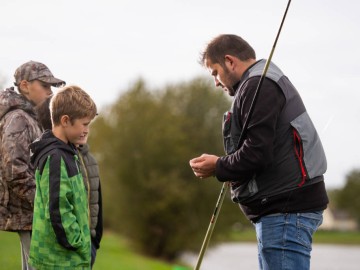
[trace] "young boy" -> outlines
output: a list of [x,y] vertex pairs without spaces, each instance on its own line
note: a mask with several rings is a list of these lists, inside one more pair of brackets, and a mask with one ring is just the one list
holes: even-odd
[[[90,153],[87,141],[88,136],[86,136],[81,144],[77,145],[78,155],[80,163],[80,168],[84,182],[84,184],[88,194],[89,207],[90,211],[90,220],[91,246],[91,267],[93,267],[96,258],[97,250],[100,246],[100,242],[102,237],[103,231],[102,208],[102,200],[101,187],[98,163],[92,154]],[[39,123],[42,127],[44,131],[52,129],[50,110],[50,103],[52,96],[49,96],[43,103],[36,107],[37,114]]]
[[31,144],[30,148],[32,152],[31,161],[35,168],[36,190],[34,208],[33,228],[30,249],[30,264],[38,270],[45,269],[60,269],[65,270],[90,269],[90,251],[91,245],[89,225],[89,215],[87,195],[79,167],[79,162],[75,146],[83,142],[89,131],[89,125],[96,114],[96,105],[87,93],[77,86],[68,86],[56,93],[50,102],[51,118],[53,128],[42,135],[40,139]]

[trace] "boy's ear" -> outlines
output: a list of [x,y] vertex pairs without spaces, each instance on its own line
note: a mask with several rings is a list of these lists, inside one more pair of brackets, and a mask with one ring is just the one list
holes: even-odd
[[66,127],[67,126],[70,124],[70,119],[68,115],[63,115],[60,120],[61,125]]

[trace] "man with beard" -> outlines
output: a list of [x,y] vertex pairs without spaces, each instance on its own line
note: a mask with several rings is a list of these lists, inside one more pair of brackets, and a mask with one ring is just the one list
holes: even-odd
[[221,182],[230,182],[232,200],[238,204],[248,219],[254,224],[258,241],[259,269],[309,269],[313,234],[321,224],[323,211],[327,206],[328,201],[323,176],[326,170],[326,159],[320,139],[298,92],[289,80],[275,64],[271,63],[261,88],[243,141],[239,142],[258,84],[266,62],[265,60],[256,60],[255,50],[244,40],[237,35],[220,35],[210,42],[202,54],[201,64],[207,68],[214,79],[215,85],[219,86],[234,98],[230,110],[224,114],[223,129],[224,146],[226,155],[221,157],[205,154],[190,160],[190,165],[196,176],[200,178],[214,176]]

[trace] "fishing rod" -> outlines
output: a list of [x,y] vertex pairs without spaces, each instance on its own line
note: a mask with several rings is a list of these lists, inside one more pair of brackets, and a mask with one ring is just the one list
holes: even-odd
[[[267,59],[261,76],[254,95],[249,111],[248,115],[244,123],[244,126],[240,135],[239,141],[236,149],[239,149],[245,139],[246,131],[248,127],[252,113],[253,113],[254,109],[259,93],[261,87],[265,78],[268,69],[279,37],[287,14],[291,1],[289,0],[285,11],[278,31],[268,59]],[[197,263],[194,270],[199,270],[206,250],[209,244],[210,240],[212,234],[220,211],[228,188],[231,182],[224,182],[223,184],[213,213],[204,239],[202,245],[198,258]]]

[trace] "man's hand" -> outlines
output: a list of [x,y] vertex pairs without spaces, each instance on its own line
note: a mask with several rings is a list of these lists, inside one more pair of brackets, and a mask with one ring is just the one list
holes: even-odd
[[190,160],[190,165],[195,175],[200,178],[206,178],[215,175],[216,163],[219,157],[214,155],[202,154],[201,156]]

